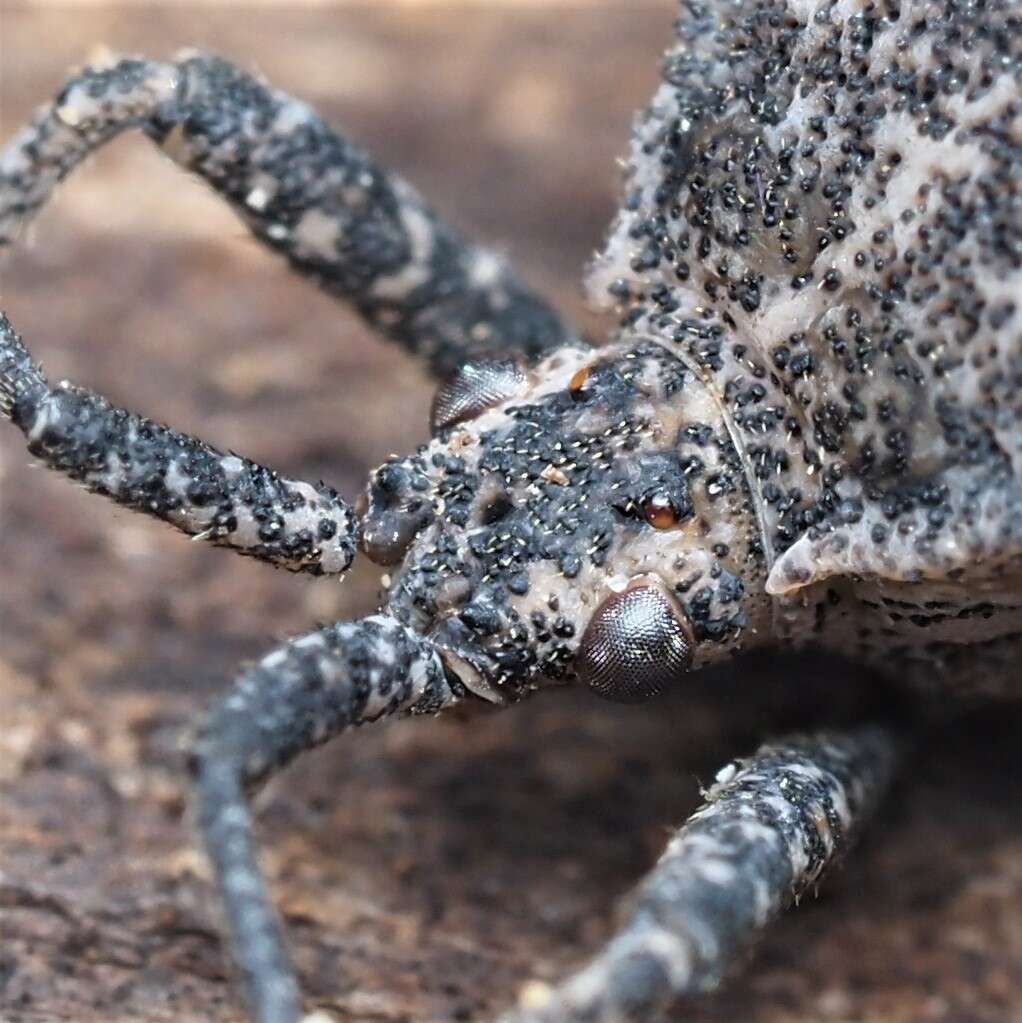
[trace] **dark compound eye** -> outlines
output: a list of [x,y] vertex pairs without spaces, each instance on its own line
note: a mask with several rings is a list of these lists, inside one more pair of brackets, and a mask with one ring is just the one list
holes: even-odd
[[695,642],[681,606],[656,583],[639,582],[605,600],[590,622],[581,640],[575,663],[579,678],[600,696],[619,702],[635,703],[644,701],[671,687],[691,666]]
[[430,417],[431,432],[434,436],[442,430],[475,417],[503,401],[520,393],[526,379],[524,372],[517,364],[509,360],[496,361],[471,361],[459,368],[453,376],[440,386],[434,396]]

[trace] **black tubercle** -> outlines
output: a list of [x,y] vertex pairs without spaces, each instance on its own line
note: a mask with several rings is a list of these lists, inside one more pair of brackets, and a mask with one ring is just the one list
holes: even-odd
[[[896,629],[889,623],[845,639],[818,579],[850,577],[856,581],[969,587],[1017,560],[1022,546],[1022,301],[1022,219],[1017,186],[1022,177],[1022,23],[1013,0],[929,3],[915,11],[895,2],[805,5],[786,0],[736,0],[732,3],[683,3],[676,26],[680,41],[665,62],[662,86],[636,124],[621,211],[591,278],[593,294],[618,308],[624,330],[657,336],[697,371],[722,408],[758,507],[770,571],[764,590],[814,603],[796,629],[860,655],[889,661]],[[719,582],[686,578],[682,597],[702,643],[726,630]],[[736,482],[735,474],[704,469],[692,481],[720,493]]]
[[[388,595],[387,611],[433,635],[439,645],[472,663],[511,697],[542,679],[569,680],[576,677],[578,644],[611,580],[656,570],[681,616],[692,621],[691,631],[711,644],[733,643],[747,622],[744,595],[759,592],[763,565],[750,498],[737,454],[722,423],[697,418],[713,412],[682,362],[657,342],[640,341],[603,350],[581,371],[563,371],[564,387],[544,391],[527,403],[507,405],[495,425],[480,433],[468,422],[455,453],[442,438],[400,464],[410,479],[427,479],[437,515],[410,547]],[[375,510],[363,520],[364,536],[373,536],[383,518]],[[400,503],[425,496],[402,483]],[[371,490],[375,509],[385,507],[377,480]],[[650,693],[664,682],[656,679],[644,688]],[[686,593],[686,579],[700,584]]]

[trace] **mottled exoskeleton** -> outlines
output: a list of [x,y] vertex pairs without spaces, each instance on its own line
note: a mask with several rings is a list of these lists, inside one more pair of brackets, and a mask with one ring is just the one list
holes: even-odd
[[[820,645],[893,672],[919,691],[1022,695],[1015,659],[1022,652],[1022,26],[1011,3],[948,4],[738,0],[683,6],[659,91],[636,123],[623,207],[588,278],[593,297],[621,313],[612,341],[593,349],[489,253],[466,244],[440,222],[409,185],[384,172],[303,105],[215,58],[194,54],[169,65],[133,59],[79,73],[0,156],[0,241],[9,242],[80,159],[123,129],[135,126],[224,196],[261,240],[431,365],[444,380],[434,402],[432,443],[379,467],[353,509],[328,487],[298,482],[123,410],[73,384],[50,384],[6,320],[0,321],[0,411],[24,432],[35,457],[95,490],[217,544],[311,575],[344,572],[358,547],[391,571],[380,613],[293,639],[246,672],[202,723],[192,749],[200,827],[218,879],[246,1001],[258,1023],[294,1023],[302,1013],[298,987],[257,868],[246,794],[296,755],[352,726],[395,713],[433,713],[463,700],[508,705],[542,686],[579,682],[612,699],[641,701],[683,684],[687,672],[755,647]],[[775,743],[721,770],[702,807],[674,836],[611,944],[564,986],[529,992],[516,1021],[653,1020],[675,997],[713,988],[763,924],[817,880],[881,794],[902,743],[889,726],[866,726]]]

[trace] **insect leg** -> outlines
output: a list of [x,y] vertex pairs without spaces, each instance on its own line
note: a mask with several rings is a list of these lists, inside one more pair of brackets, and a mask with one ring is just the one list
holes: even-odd
[[352,727],[396,713],[419,714],[435,712],[459,699],[460,687],[450,682],[432,644],[385,615],[378,615],[356,622],[333,625],[287,643],[243,674],[203,723],[193,747],[192,767],[195,777],[199,824],[221,893],[231,947],[254,1023],[296,1023],[301,1013],[300,993],[258,865],[246,795],[255,786],[303,752]]
[[188,534],[289,569],[318,575],[342,573],[353,561],[357,532],[355,515],[331,488],[282,478],[273,471],[235,455],[221,452],[197,439],[110,404],[104,397],[65,382],[51,386],[7,319],[0,312],[0,419],[8,418],[26,435],[29,451],[42,462],[116,502],[168,522]]
[[770,919],[816,884],[823,872],[842,852],[882,793],[892,773],[898,744],[891,734],[881,729],[870,728],[844,733],[827,733],[763,746],[753,757],[725,767],[705,796],[707,800],[679,830],[634,897],[623,928],[586,967],[555,989],[529,988],[521,1008],[505,1017],[504,1023],[637,1023],[658,1020],[677,997],[713,990]]
[[228,200],[257,237],[332,294],[351,303],[370,324],[426,360],[435,372],[445,376],[478,352],[534,356],[578,339],[576,334],[492,252],[465,243],[429,209],[410,185],[382,168],[323,121],[310,107],[269,87],[224,60],[197,54],[172,64],[126,59],[108,67],[86,69],[67,80],[54,102],[41,108],[31,124],[0,153],[0,244],[11,241],[18,230],[42,206],[58,182],[96,148],[127,128],[140,128],[181,165],[201,176]]

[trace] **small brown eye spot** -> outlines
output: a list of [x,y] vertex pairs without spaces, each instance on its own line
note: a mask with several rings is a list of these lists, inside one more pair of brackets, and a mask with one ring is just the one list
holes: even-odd
[[651,495],[643,500],[640,505],[643,516],[649,525],[659,530],[664,530],[672,528],[679,524],[681,517],[676,507],[667,495],[658,493]]
[[525,373],[517,363],[509,360],[496,361],[475,361],[464,363],[455,374],[440,386],[434,396],[430,416],[431,431],[434,436],[445,429],[474,418],[491,408],[520,393],[526,381]]
[[579,399],[585,394],[585,386],[592,374],[592,368],[587,366],[580,369],[571,377],[568,387],[570,395],[575,399]]
[[679,604],[658,582],[638,580],[628,588],[607,598],[595,613],[584,633],[576,656],[575,667],[579,678],[598,695],[618,702],[635,703],[642,702],[662,692],[674,684],[691,667],[695,641],[685,615]]

